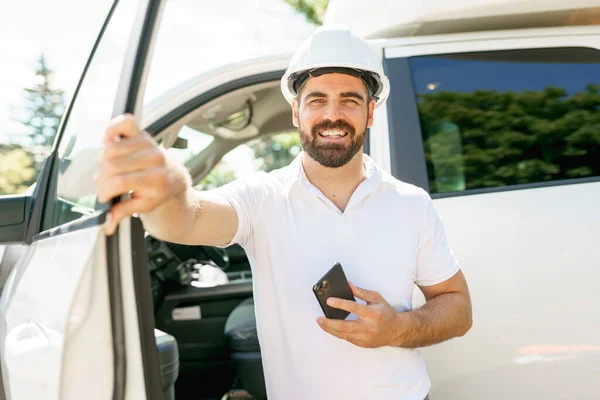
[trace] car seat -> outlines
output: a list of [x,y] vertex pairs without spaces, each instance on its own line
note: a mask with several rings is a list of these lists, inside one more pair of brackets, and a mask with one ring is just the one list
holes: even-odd
[[174,385],[179,373],[179,358],[177,342],[173,336],[156,329],[154,331],[156,344],[158,351],[161,370],[161,376],[162,388],[165,400],[174,400],[175,398]]
[[253,298],[251,297],[240,303],[231,313],[226,322],[224,333],[227,339],[230,351],[230,355],[235,364],[238,375],[244,389],[249,393],[257,400],[265,400],[267,397],[260,349],[257,332]]

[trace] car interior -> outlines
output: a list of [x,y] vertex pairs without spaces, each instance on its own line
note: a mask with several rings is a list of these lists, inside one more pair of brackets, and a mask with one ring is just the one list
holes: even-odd
[[[153,299],[157,343],[163,375],[163,387],[167,399],[190,400],[227,399],[266,399],[266,394],[260,350],[256,329],[252,291],[252,275],[250,265],[243,249],[236,244],[223,249],[207,246],[180,245],[159,240],[146,233],[145,242]],[[278,81],[249,86],[215,99],[184,115],[161,132],[151,132],[163,146],[179,156],[189,169],[195,186],[202,181],[226,154],[244,143],[284,132],[294,132],[291,109],[281,93]],[[189,129],[212,137],[210,143],[196,153]]]

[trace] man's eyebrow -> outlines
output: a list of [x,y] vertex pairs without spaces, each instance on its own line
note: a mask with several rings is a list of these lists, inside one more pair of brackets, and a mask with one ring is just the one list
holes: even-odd
[[304,99],[307,100],[311,98],[316,98],[327,97],[327,95],[325,93],[321,92],[311,92],[305,96]]
[[345,92],[341,93],[341,95],[342,98],[355,98],[364,102],[364,100],[365,100],[363,96],[357,92]]
[[[343,98],[354,98],[364,102],[366,100],[365,99],[360,93],[356,92],[344,92],[339,95]],[[307,100],[311,98],[318,98],[327,97],[326,93],[320,92],[309,92],[303,99]]]

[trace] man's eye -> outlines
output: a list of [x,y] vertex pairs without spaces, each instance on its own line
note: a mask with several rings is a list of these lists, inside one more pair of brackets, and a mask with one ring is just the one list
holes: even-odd
[[355,100],[350,99],[346,99],[345,98],[344,103],[350,103],[357,104],[359,103]]
[[314,104],[323,103],[326,101],[323,99],[314,99],[310,101],[310,104]]

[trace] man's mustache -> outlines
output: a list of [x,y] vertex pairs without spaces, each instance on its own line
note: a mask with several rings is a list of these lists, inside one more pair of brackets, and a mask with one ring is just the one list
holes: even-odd
[[347,122],[343,120],[338,120],[334,122],[330,120],[325,120],[318,123],[313,126],[311,132],[313,136],[318,134],[321,132],[329,130],[339,130],[346,131],[350,136],[354,136],[355,130],[353,126]]

